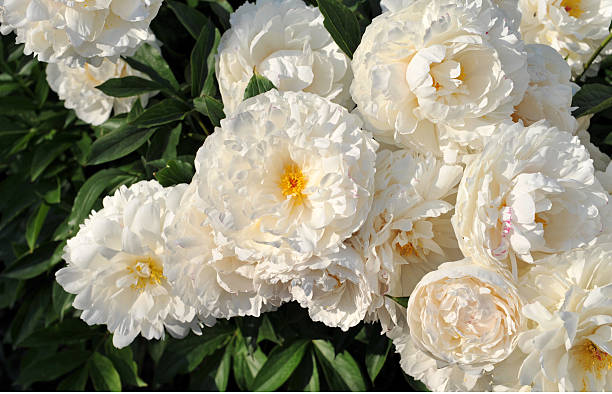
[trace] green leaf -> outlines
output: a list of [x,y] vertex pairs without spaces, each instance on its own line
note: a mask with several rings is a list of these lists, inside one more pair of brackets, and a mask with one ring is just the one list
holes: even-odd
[[171,90],[179,90],[180,86],[169,66],[162,56],[161,51],[158,49],[148,44],[143,44],[133,56],[125,59],[126,62],[133,68],[146,74],[153,80],[167,87]]
[[254,72],[245,90],[243,100],[253,97],[259,94],[264,93],[272,89],[276,89],[273,83],[265,77],[255,72]]
[[105,344],[105,352],[117,370],[123,383],[130,386],[141,387],[146,387],[147,385],[138,375],[138,368],[136,363],[134,360],[132,349],[129,347],[118,349],[113,346],[111,340],[107,340]]
[[317,357],[322,367],[323,373],[330,388],[334,391],[365,391],[367,388],[366,382],[357,363],[351,355],[346,350],[338,354],[334,354],[334,347],[330,342],[323,340],[313,340]]
[[361,33],[358,21],[354,13],[338,0],[317,0],[319,9],[324,16],[324,25],[334,40],[346,55],[352,59],[354,53],[361,40]]
[[61,322],[39,330],[33,333],[19,345],[22,347],[40,347],[76,343],[95,337],[98,333],[80,319],[70,318],[72,319],[66,319]]
[[71,306],[74,299],[76,296],[65,291],[62,287],[57,281],[53,281],[52,290],[52,304],[56,314],[59,316],[59,320],[62,321],[65,313]]
[[258,343],[264,340],[268,340],[282,346],[282,341],[278,337],[275,332],[274,328],[267,315],[263,315],[261,319],[261,325],[259,328],[257,339],[257,343]]
[[60,382],[58,386],[56,391],[85,391],[88,376],[88,372],[87,368],[80,368],[70,374]]
[[134,76],[128,76],[121,78],[112,78],[100,85],[96,86],[97,89],[102,91],[105,94],[109,96],[122,98],[136,96],[155,91],[163,90],[164,86],[154,81]]
[[250,388],[253,391],[274,391],[284,384],[294,371],[301,361],[303,357],[309,341],[303,339],[299,339],[289,344],[275,347],[269,355],[267,360],[255,378]]
[[236,383],[242,391],[248,391],[252,383],[254,378],[258,373],[267,360],[266,356],[258,346],[251,354],[247,348],[246,342],[239,330],[238,330],[234,343],[234,349],[232,357],[233,361],[233,371]]
[[139,116],[144,112],[144,109],[141,103],[141,101],[139,97],[134,103],[128,114],[126,118],[127,123],[131,123]]
[[319,375],[314,353],[311,347],[306,356],[302,360],[300,364],[289,380],[288,385],[288,391],[305,391],[316,392],[320,391]]
[[193,101],[196,110],[209,118],[211,122],[214,126],[219,127],[220,125],[220,120],[224,119],[225,115],[223,109],[223,104],[218,100],[209,96],[205,95],[206,96],[195,98]]
[[232,346],[228,345],[225,348],[222,359],[218,366],[217,371],[214,376],[214,380],[218,390],[221,391],[226,391],[229,379],[231,363],[231,354]]
[[574,95],[571,106],[578,107],[572,114],[576,117],[583,116],[589,114],[594,114],[604,110],[612,106],[612,86],[609,86],[601,84],[587,84],[582,86],[580,90]]
[[7,96],[3,97],[0,97],[0,115],[15,115],[36,110],[37,106],[31,99],[21,96]]
[[110,359],[95,351],[90,358],[88,364],[89,375],[92,381],[95,390],[100,391],[121,391],[122,386],[119,374]]
[[28,221],[26,227],[26,241],[29,247],[31,253],[34,249],[42,227],[49,211],[49,206],[43,202],[41,203],[36,211],[35,215],[32,215]]
[[157,126],[181,120],[193,109],[188,106],[174,99],[166,99],[144,110],[142,114],[132,121],[131,125],[143,128]]
[[168,7],[174,12],[178,19],[194,39],[198,39],[202,27],[209,23],[208,19],[201,13],[197,10],[182,3],[172,0],[168,0],[167,3]]
[[18,384],[26,387],[35,382],[48,381],[52,381],[65,374],[84,364],[90,353],[86,351],[76,350],[69,350],[58,353],[51,354],[46,357],[41,358],[28,365],[20,371],[20,375],[16,382]]
[[193,177],[194,173],[193,165],[189,163],[178,160],[170,160],[164,168],[155,173],[155,176],[162,186],[166,187],[176,185],[182,183],[190,183]]
[[232,344],[230,343],[224,348],[220,348],[213,354],[205,358],[199,367],[190,374],[190,378],[189,391],[225,391],[228,385],[231,363],[231,354]]
[[365,363],[367,372],[372,382],[376,379],[386,360],[390,349],[391,349],[392,343],[385,335],[370,336],[370,343],[366,346]]
[[119,159],[133,152],[145,143],[155,131],[155,129],[143,129],[129,125],[125,125],[103,136],[95,141],[91,147],[91,152],[88,165],[96,165]]
[[12,263],[2,272],[2,276],[4,277],[16,279],[28,279],[33,278],[45,272],[56,263],[52,257],[56,251],[58,244],[54,242],[42,245],[33,251],[28,253]]
[[191,92],[193,97],[200,96],[203,90],[207,78],[214,69],[214,56],[220,37],[220,33],[208,19],[206,18],[195,45],[191,54],[191,77],[192,81]]
[[52,140],[39,146],[35,151],[30,168],[31,181],[35,181],[52,162],[59,156],[71,147],[74,143],[71,138],[61,138],[57,140]]
[[409,297],[396,297],[388,295],[385,295],[400,305],[404,308],[407,308],[408,300],[409,302]]
[[22,322],[18,327],[18,331],[10,333],[14,339],[13,343],[16,347],[20,344],[37,330],[44,324],[44,317],[47,311],[47,308],[49,304],[49,295],[48,288],[45,286],[38,291],[27,308]]

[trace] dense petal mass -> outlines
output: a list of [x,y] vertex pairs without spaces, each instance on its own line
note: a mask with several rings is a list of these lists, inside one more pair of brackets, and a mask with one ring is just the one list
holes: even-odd
[[272,260],[268,270],[279,273],[291,271],[293,264],[339,250],[341,243],[361,227],[371,206],[374,186],[374,170],[376,143],[361,127],[361,120],[341,106],[309,93],[270,91],[242,102],[234,114],[225,119],[197,153],[195,182],[198,187],[198,194],[206,204],[205,211],[214,229],[235,244],[235,252],[240,259],[253,261]]
[[[118,98],[108,96],[95,88],[110,79],[131,76],[146,77],[141,73],[135,70],[122,60],[118,60],[116,64],[105,59],[99,67],[86,64],[82,67],[69,67],[63,63],[51,64],[47,65],[47,80],[51,89],[57,93],[60,99],[64,100],[65,108],[74,109],[78,117],[82,120],[93,125],[100,125],[108,119],[112,110],[116,114],[128,112],[138,97]],[[146,106],[150,94],[140,95],[141,105]]]
[[245,89],[254,71],[268,78],[280,91],[302,91],[314,93],[347,107],[352,107],[349,91],[349,86],[352,76],[349,64],[350,60],[339,48],[323,25],[323,16],[318,8],[307,6],[300,0],[259,0],[255,3],[244,3],[230,18],[231,28],[225,32],[220,41],[216,61],[216,73],[226,113],[233,113],[243,98]]
[[123,186],[112,196],[105,197],[102,209],[93,213],[85,220],[76,236],[68,241],[63,257],[68,265],[56,272],[56,280],[69,293],[77,294],[72,306],[83,311],[80,318],[89,324],[106,324],[109,331],[113,333],[113,342],[116,347],[128,346],[138,334],[148,339],[159,339],[164,337],[164,328],[174,336],[181,337],[186,335],[190,329],[199,330],[199,325],[194,321],[195,310],[182,302],[175,294],[165,275],[163,263],[167,249],[164,231],[172,220],[186,185],[163,189],[156,181],[142,181],[128,188]]
[[39,60],[52,63],[63,62],[72,67],[89,63],[98,67],[105,57],[117,62],[119,56],[132,54],[141,43],[155,40],[148,26],[161,8],[162,0],[0,0],[0,32],[5,35],[13,31],[17,34],[17,42],[25,44],[24,54],[34,54]]
[[525,50],[508,14],[488,0],[479,1],[417,0],[378,16],[367,28],[353,58],[352,67],[355,77],[351,86],[351,93],[360,113],[372,128],[375,137],[384,142],[444,156],[447,161],[456,161],[457,155],[482,150],[485,137],[492,135],[497,123],[510,117],[514,106],[520,102],[528,82]]

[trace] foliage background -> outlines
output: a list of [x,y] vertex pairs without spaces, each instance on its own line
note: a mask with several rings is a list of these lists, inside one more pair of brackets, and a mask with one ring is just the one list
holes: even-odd
[[[129,96],[148,91],[159,91],[145,110],[137,103],[129,114],[115,117],[97,128],[79,121],[49,88],[45,78],[45,64],[23,54],[23,45],[15,45],[15,35],[4,36],[0,42],[0,265],[0,388],[7,390],[273,390],[278,389],[301,390],[424,390],[424,386],[403,373],[391,342],[380,334],[380,325],[361,324],[345,333],[311,321],[306,311],[293,302],[259,318],[235,318],[205,329],[202,336],[190,335],[182,340],[148,341],[138,337],[130,347],[115,350],[105,326],[88,326],[78,318],[79,312],[71,307],[74,296],[67,294],[54,280],[55,271],[62,266],[61,253],[67,239],[74,235],[91,210],[101,208],[101,199],[121,186],[144,180],[156,179],[166,186],[191,180],[194,156],[203,141],[224,115],[214,76],[213,56],[221,33],[229,27],[229,14],[243,1],[211,0],[166,0],[151,27],[162,45],[161,52],[146,46],[128,61],[132,66],[148,74],[152,82],[135,79],[112,80],[101,87],[108,95]],[[381,11],[377,0],[319,0],[328,29],[344,51],[351,55],[366,25]],[[612,58],[607,58],[600,71],[574,100],[580,111],[598,112],[591,122],[591,140],[609,155],[612,151],[612,109]],[[260,92],[261,84],[252,84],[250,95]]]

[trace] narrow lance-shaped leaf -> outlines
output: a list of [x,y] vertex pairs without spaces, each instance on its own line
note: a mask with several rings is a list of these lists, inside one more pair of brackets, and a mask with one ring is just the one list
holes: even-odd
[[124,59],[131,67],[146,74],[153,80],[167,87],[171,90],[179,90],[180,86],[168,64],[163,58],[160,50],[148,44],[143,44],[138,50],[135,55]]
[[220,101],[209,96],[204,96],[193,99],[194,106],[197,111],[208,117],[213,125],[217,127],[220,126],[220,121],[226,117],[223,110],[223,105]]
[[207,78],[209,74],[209,58],[215,47],[215,43],[218,42],[217,38],[219,34],[213,24],[207,18],[201,30],[190,58],[191,64],[192,90],[191,88],[192,96],[195,97],[200,96],[205,84]]
[[94,352],[88,363],[89,374],[95,390],[100,391],[111,391],[115,392],[120,391],[122,387],[120,377],[111,360],[97,352]]
[[182,24],[194,39],[198,39],[198,37],[202,28],[208,21],[204,15],[194,8],[174,0],[167,0],[167,5],[174,13]]
[[189,106],[177,100],[171,99],[166,99],[144,110],[144,112],[132,121],[131,125],[143,128],[158,126],[176,121],[181,120],[192,110]]
[[324,25],[334,40],[343,51],[348,56],[352,59],[354,53],[361,40],[361,33],[358,21],[354,13],[349,9],[339,0],[317,0],[319,8],[324,17]]
[[244,96],[244,100],[258,95],[266,92],[272,89],[276,89],[275,85],[271,81],[265,77],[261,75],[256,72],[254,72],[245,90]]
[[112,78],[100,85],[96,86],[97,89],[109,96],[122,98],[135,96],[154,91],[163,90],[165,87],[157,82],[139,77],[135,76],[128,76],[121,78]]
[[304,355],[308,342],[306,339],[299,339],[292,343],[276,347],[269,355],[267,360],[255,378],[251,386],[252,391],[274,391],[284,384],[294,371],[301,361]]
[[600,84],[587,84],[582,86],[580,90],[574,95],[571,106],[578,107],[573,113],[574,116],[578,117],[599,112],[611,107],[612,107],[612,86]]

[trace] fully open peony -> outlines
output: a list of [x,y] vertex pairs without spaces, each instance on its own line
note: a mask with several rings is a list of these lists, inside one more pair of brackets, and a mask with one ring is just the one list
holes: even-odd
[[349,64],[350,60],[340,49],[323,25],[323,16],[318,8],[305,5],[301,0],[259,0],[255,3],[245,3],[230,16],[231,28],[224,33],[220,41],[216,61],[216,73],[226,113],[233,113],[243,98],[245,89],[254,71],[266,77],[281,91],[300,91],[311,92],[348,107],[352,106],[348,88],[352,77]]
[[[62,63],[48,65],[46,70],[47,80],[51,89],[57,93],[60,99],[65,101],[65,108],[74,109],[78,117],[82,120],[93,125],[100,125],[108,119],[112,111],[116,114],[128,112],[138,97],[118,98],[108,96],[95,87],[110,79],[131,76],[146,77],[141,73],[133,69],[122,60],[118,60],[116,64],[105,59],[99,67],[86,64],[82,67],[76,67],[72,68]],[[141,105],[146,106],[150,94],[140,95]]]
[[445,156],[447,160],[454,161],[459,154],[482,150],[483,138],[494,133],[496,123],[504,119],[509,119],[515,105],[520,102],[528,82],[526,55],[523,44],[506,13],[489,1],[416,0],[397,10],[387,12],[375,18],[367,28],[353,58],[352,67],[355,77],[351,86],[351,94],[361,114],[371,126],[375,137],[384,142]]
[[533,263],[548,255],[566,251],[586,244],[596,237],[602,230],[600,211],[607,203],[607,197],[599,182],[595,179],[593,166],[588,154],[577,138],[548,125],[542,121],[527,127],[517,124],[503,124],[499,126],[498,138],[491,140],[481,155],[466,167],[459,189],[453,222],[459,244],[464,254],[483,262],[487,261],[504,269],[511,269],[515,274],[519,261]]
[[[103,209],[93,213],[85,220],[76,236],[68,240],[63,257],[68,265],[56,272],[56,280],[69,293],[77,294],[72,306],[83,311],[80,318],[89,324],[106,324],[109,331],[113,333],[113,344],[119,348],[129,345],[139,333],[147,339],[159,339],[164,337],[164,328],[173,336],[184,337],[192,327],[197,332],[200,327],[194,322],[195,310],[182,302],[175,294],[165,275],[163,261],[168,251],[164,231],[173,219],[186,185],[164,188],[155,181],[142,181],[128,188],[123,186],[112,196],[107,196],[103,201]],[[214,325],[214,319],[209,319],[205,323]]]

